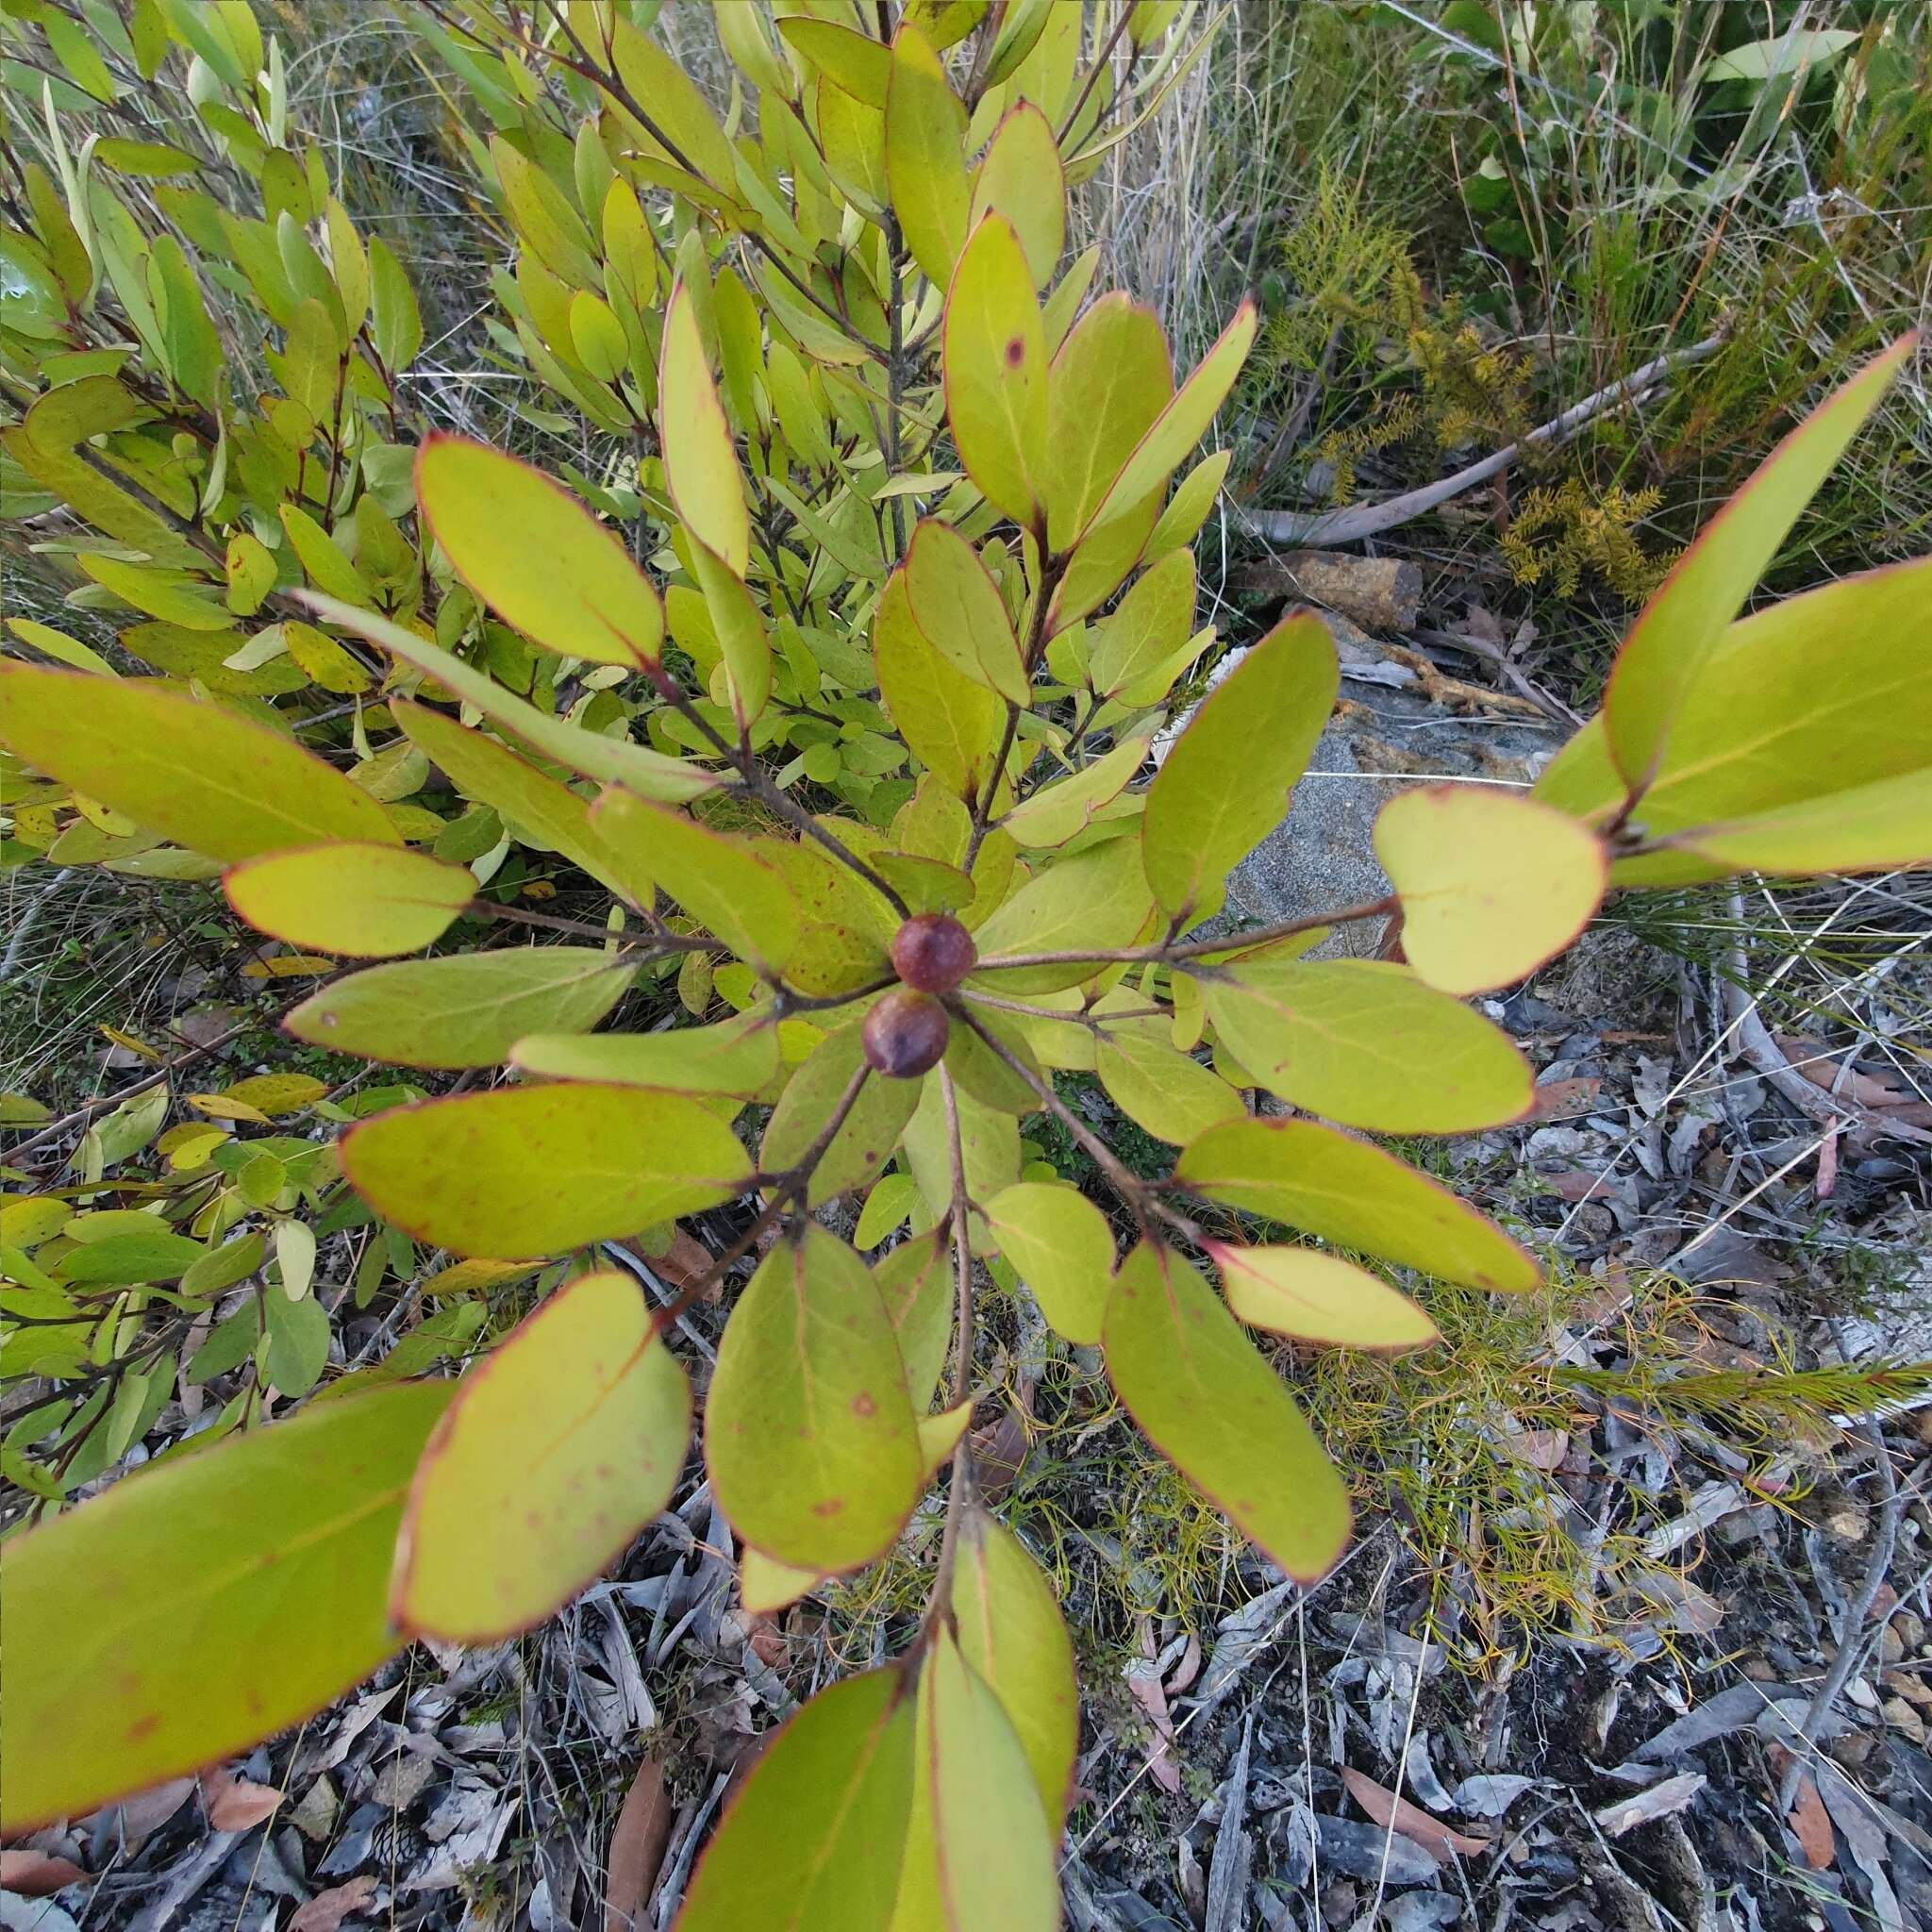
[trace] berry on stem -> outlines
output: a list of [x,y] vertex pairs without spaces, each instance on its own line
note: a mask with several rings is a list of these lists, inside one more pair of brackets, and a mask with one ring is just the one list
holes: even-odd
[[891,944],[891,959],[902,983],[922,992],[940,993],[950,991],[972,971],[977,960],[976,948],[970,933],[957,918],[940,911],[915,915],[901,924]]
[[924,1074],[940,1062],[945,1053],[950,1028],[949,1017],[941,1003],[929,993],[901,988],[887,993],[873,1008],[862,1024],[861,1037],[864,1058],[874,1071],[891,1077],[909,1078]]

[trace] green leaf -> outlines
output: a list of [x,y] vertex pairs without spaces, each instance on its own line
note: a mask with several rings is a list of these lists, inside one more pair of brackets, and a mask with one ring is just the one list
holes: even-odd
[[375,614],[309,592],[306,600],[329,623],[356,632],[431,676],[439,684],[549,757],[587,777],[629,788],[641,795],[664,802],[684,802],[716,789],[721,780],[701,768],[628,741],[587,730],[542,712],[440,645]]
[[1252,1119],[1213,1127],[1184,1150],[1176,1164],[1176,1177],[1198,1195],[1304,1230],[1338,1246],[1381,1257],[1466,1287],[1521,1293],[1540,1286],[1541,1273],[1529,1254],[1445,1188],[1374,1145],[1312,1122]]
[[598,1240],[616,1238],[732,1197],[749,1178],[750,1162],[730,1129],[694,1101],[627,1087],[561,1084],[463,1095],[386,1111],[358,1124],[338,1143],[344,1170],[355,1189],[391,1224],[460,1255],[509,1259],[549,1256]]
[[92,1286],[123,1286],[175,1280],[207,1252],[202,1244],[152,1221],[151,1229],[139,1229],[87,1241],[63,1257],[59,1267],[60,1277],[72,1284]]
[[318,991],[284,1017],[283,1028],[299,1041],[361,1058],[428,1069],[459,1069],[498,1064],[529,1034],[556,1035],[587,1030],[614,1007],[632,980],[635,967],[596,949],[534,945],[380,966],[341,979]]
[[403,1629],[459,1643],[491,1643],[537,1625],[604,1571],[668,1501],[684,1461],[692,1401],[684,1374],[660,1339],[638,1285],[627,1274],[601,1270],[561,1287],[463,1378],[417,1466],[398,1544],[392,1611]]
[[[864,1065],[860,1023],[855,1022],[829,1034],[793,1073],[768,1122],[759,1151],[759,1167],[766,1175],[786,1173],[802,1158],[817,1139],[857,1072]],[[806,1205],[812,1208],[871,1180],[885,1167],[920,1100],[920,1080],[872,1076],[866,1080],[842,1126],[821,1157],[809,1183]]]
[[958,259],[948,291],[944,314],[942,358],[946,412],[960,462],[989,503],[1024,526],[1041,524],[1038,480],[1044,473],[1047,432],[1047,366],[1041,313],[1024,255],[1011,224],[996,212],[982,216]]
[[1252,299],[1244,299],[1229,325],[1138,442],[1085,525],[1083,535],[1091,533],[1133,509],[1158,490],[1198,442],[1232,388],[1257,334],[1259,320]]
[[1202,458],[1175,489],[1146,544],[1146,558],[1153,561],[1174,549],[1191,542],[1213,508],[1232,460],[1233,450],[1223,450]]
[[1728,871],[1802,875],[1886,870],[1922,864],[1932,858],[1932,767],[1840,791],[1726,824],[1694,828],[1676,835],[1672,843]]
[[774,23],[782,40],[845,92],[876,110],[885,110],[892,64],[892,50],[869,35],[831,21],[794,15],[781,17]]
[[769,1011],[755,1010],[713,1024],[638,1034],[539,1033],[518,1039],[508,1052],[512,1063],[529,1073],[552,1078],[597,1081],[686,1093],[714,1093],[749,1097],[768,1088],[780,1072],[779,1036]]
[[956,1281],[950,1240],[938,1231],[912,1236],[879,1260],[873,1268],[873,1278],[895,1334],[914,1414],[924,1415],[936,1396],[949,1351],[953,1326]]
[[[969,1201],[980,1203],[1019,1180],[1019,1127],[1015,1116],[981,1102],[968,1088],[958,1087],[955,1094]],[[920,1104],[904,1134],[905,1160],[935,1216],[950,1207],[952,1198],[952,1145],[940,1081],[929,1078],[922,1083]],[[973,1215],[972,1247],[982,1254],[990,1244],[981,1217]]]
[[271,1292],[262,1298],[266,1342],[262,1364],[267,1379],[282,1396],[293,1399],[308,1393],[320,1378],[327,1363],[331,1330],[327,1312],[311,1294],[293,1302],[281,1292]]
[[463,910],[477,888],[468,870],[393,844],[335,843],[258,855],[229,867],[223,875],[223,888],[235,912],[255,928],[300,948],[358,958],[383,958],[420,950],[436,941]]
[[706,1458],[716,1501],[747,1543],[786,1564],[829,1574],[853,1570],[879,1556],[896,1536],[924,1487],[919,1443],[897,1341],[872,1276],[852,1249],[815,1224],[796,1224],[767,1256],[739,1298],[726,1325],[707,1401]]
[[891,1667],[837,1682],[806,1704],[768,1742],[742,1781],[696,1867],[674,1932],[811,1932],[837,1926],[841,1932],[881,1932],[890,1923],[912,1785],[914,1706],[902,1670]]
[[974,180],[968,229],[991,209],[1009,222],[1020,242],[1036,291],[1045,287],[1059,260],[1065,244],[1066,199],[1064,173],[1052,125],[1034,104],[1024,100],[1003,116],[987,148]]
[[1076,1189],[1063,1182],[1023,1182],[999,1191],[984,1204],[984,1215],[994,1243],[1030,1291],[1048,1323],[1062,1338],[1079,1346],[1098,1343],[1114,1266],[1114,1239],[1104,1214]]
[[796,900],[785,878],[742,839],[709,829],[685,815],[617,789],[601,794],[591,812],[592,830],[624,860],[647,870],[670,894],[740,957],[774,974],[782,970],[797,942],[801,922]]
[[1117,291],[1095,301],[1076,321],[1055,356],[1048,376],[1048,434],[1041,487],[1048,508],[1050,546],[1056,553],[1072,549],[1126,460],[1174,395],[1174,380],[1166,339],[1156,314]]
[[1133,945],[1148,924],[1152,904],[1138,838],[1116,838],[1076,854],[1035,876],[985,922],[976,936],[981,959],[972,984],[1000,995],[1050,991],[1081,983],[1106,969],[1084,961],[1010,968],[1001,967],[1001,956],[1019,958],[1038,953],[1105,950]]
[[966,242],[971,198],[962,150],[967,121],[930,42],[910,23],[903,23],[893,39],[885,110],[886,160],[891,195],[908,247],[929,281],[944,287]]
[[1119,795],[1140,770],[1147,756],[1148,740],[1144,736],[1124,738],[1107,754],[1078,771],[1030,794],[999,822],[1003,829],[1022,847],[1051,848],[1064,843],[1085,829],[1096,812]]
[[1065,1815],[1076,1753],[1078,1727],[1078,1690],[1073,1648],[1049,1582],[1017,1538],[983,1509],[974,1508],[962,1520],[956,1557],[952,1604],[961,1656],[995,1694],[1018,1736],[1044,1807],[1050,1842],[1057,1843]]
[[1147,878],[1160,906],[1187,924],[1209,916],[1223,905],[1226,874],[1281,822],[1289,793],[1304,771],[1339,690],[1339,661],[1327,626],[1314,614],[1300,611],[1276,625],[1207,697],[1172,747],[1147,795],[1143,829]]
[[1090,674],[1092,690],[1105,696],[1116,696],[1148,677],[1191,636],[1197,587],[1192,553],[1181,548],[1141,575],[1101,626],[1091,655]]
[[416,495],[436,540],[463,581],[508,624],[541,645],[566,656],[637,669],[658,663],[664,631],[661,602],[615,533],[544,474],[498,450],[453,436],[432,433],[422,444],[415,466]]
[[1224,1079],[1172,1045],[1169,1024],[1163,1021],[1132,1021],[1111,1024],[1096,1040],[1095,1072],[1108,1095],[1128,1118],[1153,1137],[1179,1146],[1223,1121],[1247,1112],[1240,1095]]
[[953,669],[1023,708],[1031,703],[1030,686],[1018,641],[999,591],[979,555],[952,526],[925,518],[915,530],[904,567],[903,581],[912,618],[928,644]]
[[1374,849],[1401,899],[1403,951],[1421,980],[1443,991],[1464,994],[1501,989],[1521,980],[1573,942],[1597,910],[1607,878],[1607,858],[1600,840],[1569,816],[1528,799],[1481,786],[1451,785],[1409,788],[1386,804],[1374,824]]
[[1807,69],[1825,70],[1844,49],[1856,43],[1861,36],[1857,28],[1803,29],[1792,28],[1762,40],[1743,44],[1709,58],[1698,71],[1697,79],[1708,83],[1724,80],[1763,81]]
[[1259,1355],[1193,1266],[1169,1248],[1142,1241],[1123,1262],[1108,1307],[1103,1344],[1109,1376],[1124,1404],[1154,1444],[1288,1574],[1306,1585],[1319,1579],[1340,1557],[1348,1540],[1351,1516],[1347,1490],[1271,1364]]
[[681,279],[674,289],[665,316],[658,386],[659,428],[667,480],[678,513],[691,538],[712,553],[739,580],[744,577],[749,560],[749,517],[731,431],[720,402],[705,353],[691,290]]
[[372,239],[368,247],[371,283],[371,326],[377,351],[391,376],[408,369],[422,345],[423,332],[416,299],[408,277],[388,244],[379,237]]
[[880,691],[885,706],[907,745],[951,795],[970,804],[977,801],[992,760],[1004,712],[996,691],[953,668],[926,641],[913,618],[903,569],[893,571],[882,589],[873,622],[873,647]]
[[1522,1119],[1534,1102],[1533,1077],[1527,1062],[1505,1033],[1476,1011],[1424,985],[1400,965],[1357,959],[1318,961],[1259,957],[1197,974],[1216,1034],[1237,1060],[1270,1091],[1291,1105],[1346,1124],[1387,1133],[1457,1133]]
[[1435,1324],[1421,1307],[1375,1275],[1338,1257],[1297,1246],[1244,1247],[1210,1241],[1204,1245],[1221,1275],[1224,1294],[1234,1314],[1250,1325],[1309,1342],[1391,1353],[1430,1345],[1441,1338]]
[[1604,695],[1604,716],[1611,758],[1633,791],[1643,790],[1656,774],[1684,694],[1803,510],[1877,404],[1917,342],[1910,335],[1901,338],[1818,408],[1786,438],[1683,554],[1623,641]]
[[0,1574],[0,1649],[8,1682],[8,1719],[0,1744],[0,1797],[9,1833],[85,1813],[112,1799],[237,1753],[323,1707],[400,1647],[386,1624],[386,1585],[404,1495],[424,1441],[451,1394],[447,1384],[418,1383],[335,1402],[128,1477],[76,1509],[9,1541]]

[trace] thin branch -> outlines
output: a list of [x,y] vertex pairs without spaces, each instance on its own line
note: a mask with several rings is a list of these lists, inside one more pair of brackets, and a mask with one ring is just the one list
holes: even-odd
[[[948,1137],[951,1174],[950,1233],[956,1270],[956,1322],[951,1404],[956,1408],[968,1399],[974,1351],[974,1304],[970,1224],[971,1204],[966,1182],[962,1138],[956,1090],[949,1072],[941,1064],[938,1073]],[[963,1432],[953,1459],[942,1535],[927,1623],[947,1610],[959,1533],[964,1518],[975,1505],[975,1487],[969,1441]]]
[[1243,953],[1288,937],[1338,924],[1392,914],[1400,907],[1397,898],[1390,896],[1324,913],[1300,917],[1245,932],[1195,941],[1130,948],[1074,950],[993,956],[978,959],[974,973],[1027,967],[1078,963],[1171,963],[1215,955]]

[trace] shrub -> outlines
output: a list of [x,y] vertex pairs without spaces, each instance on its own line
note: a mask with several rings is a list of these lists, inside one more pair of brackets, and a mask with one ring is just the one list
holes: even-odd
[[[142,0],[128,28],[15,0],[11,20],[75,84],[42,83],[51,168],[25,161],[4,313],[9,481],[84,610],[136,614],[112,658],[30,619],[0,675],[0,737],[16,761],[10,858],[211,882],[258,934],[263,974],[322,979],[282,1016],[297,1041],[404,1072],[373,1091],[288,1073],[180,1098],[158,1077],[87,1125],[62,1182],[7,1203],[8,1372],[31,1379],[0,1452],[45,1518],[6,1550],[6,1823],[27,1826],[236,1750],[325,1704],[415,1634],[478,1643],[532,1627],[607,1567],[673,1494],[693,1427],[675,1316],[750,1256],[706,1392],[703,1446],[712,1493],[741,1539],[744,1603],[769,1608],[881,1558],[943,1470],[946,1527],[926,1612],[906,1655],[813,1698],[758,1761],[697,1871],[680,1924],[1046,1925],[1077,1729],[1071,1650],[1045,1579],[976,1496],[970,1447],[978,1257],[1002,1257],[1066,1343],[1101,1346],[1118,1396],[1159,1449],[1291,1577],[1319,1577],[1346,1543],[1350,1502],[1279,1374],[1289,1347],[1414,1349],[1437,1338],[1428,1311],[1350,1255],[1488,1291],[1530,1290],[1539,1266],[1508,1234],[1362,1135],[1463,1133],[1524,1114],[1529,1066],[1465,996],[1514,983],[1573,940],[1609,886],[1913,862],[1932,851],[1931,666],[1901,650],[1928,567],[1874,573],[1734,622],[1759,571],[1904,358],[1901,344],[1808,418],[1679,563],[1626,638],[1604,709],[1526,798],[1480,788],[1408,791],[1375,829],[1392,895],[1317,921],[1211,933],[1229,870],[1276,822],[1338,692],[1335,646],[1306,611],[1261,639],[1155,754],[1175,684],[1208,655],[1189,548],[1225,467],[1190,461],[1255,337],[1247,307],[1178,385],[1157,321],[1120,293],[1084,304],[1092,256],[1060,274],[1067,192],[1117,137],[1114,76],[1144,68],[1141,112],[1193,54],[1149,6],[1084,71],[1077,9],[917,3],[887,42],[829,16],[717,11],[735,71],[728,121],[622,6],[481,10],[431,35],[493,124],[475,158],[520,244],[501,332],[601,458],[557,479],[479,441],[411,432],[401,379],[423,337],[405,266],[355,226],[285,123],[278,56],[241,1]],[[757,1207],[729,1250],[657,1310],[598,1249],[747,1197]],[[328,1376],[331,1318],[428,1254],[453,1257],[419,1285],[438,1309],[387,1355]],[[61,1507],[147,1431],[185,1373],[238,1385],[217,1420],[97,1499]],[[149,80],[187,58],[192,143],[75,135],[92,96],[161,120]],[[1061,1072],[1086,1073],[1177,1158],[1143,1178],[1058,1096]],[[1091,1158],[1135,1240],[1021,1146],[1041,1113]],[[694,1025],[593,1033],[636,987],[675,990]],[[1242,1246],[1204,1229],[1198,1203],[1256,1213],[1310,1241]],[[1384,959],[1309,958],[1335,923],[1387,921]],[[864,1190],[871,1245],[904,1235],[870,1267],[823,1210]],[[280,1130],[287,1115],[347,1127],[336,1141]],[[262,1427],[271,1391],[304,1407]]]

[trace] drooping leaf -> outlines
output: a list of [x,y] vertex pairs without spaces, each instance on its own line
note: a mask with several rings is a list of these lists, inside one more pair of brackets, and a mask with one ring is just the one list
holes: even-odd
[[1201,1196],[1289,1224],[1340,1246],[1393,1261],[1452,1282],[1482,1290],[1523,1292],[1540,1285],[1540,1269],[1524,1250],[1447,1189],[1375,1146],[1310,1121],[1249,1119],[1212,1127],[1181,1153],[1175,1176]]
[[328,765],[268,727],[142,677],[112,679],[9,662],[0,664],[0,741],[20,758],[136,823],[208,858],[227,861],[334,840],[399,845],[401,839],[380,804]]
[[999,592],[977,552],[949,525],[927,518],[915,530],[902,576],[912,618],[928,644],[956,671],[1023,707],[1030,703],[1030,688],[1019,644]]
[[[800,1160],[819,1136],[853,1078],[864,1064],[860,1023],[855,1022],[829,1033],[791,1075],[768,1122],[759,1151],[759,1166],[766,1174],[783,1174]],[[921,1081],[874,1075],[867,1078],[842,1124],[820,1158],[808,1187],[807,1205],[811,1208],[869,1181],[883,1169],[919,1101]]]
[[1607,859],[1600,841],[1573,818],[1528,799],[1482,786],[1442,785],[1407,789],[1385,805],[1375,820],[1373,845],[1401,901],[1403,951],[1421,980],[1442,991],[1464,995],[1512,985],[1572,943],[1596,910],[1607,879]]
[[109,1800],[231,1755],[322,1707],[400,1647],[386,1623],[387,1578],[405,1493],[424,1442],[451,1395],[450,1384],[418,1382],[334,1402],[124,1479],[100,1497],[9,1542],[0,1571],[0,1652],[8,1685],[8,1720],[0,1739],[0,1806],[9,1833],[87,1812]]
[[630,1087],[557,1084],[456,1096],[389,1110],[357,1124],[339,1144],[343,1167],[354,1188],[386,1219],[421,1239],[463,1256],[521,1259],[556,1254],[591,1241],[634,1234],[646,1225],[725,1201],[745,1185],[751,1162],[728,1127],[694,1101]]
[[701,1857],[675,1924],[675,1932],[740,1932],[753,1925],[775,1932],[815,1932],[821,1927],[879,1932],[890,1923],[912,1785],[914,1702],[901,1669],[891,1667],[837,1682],[806,1704],[767,1744],[733,1799]]
[[637,1034],[538,1033],[519,1038],[508,1052],[513,1065],[549,1078],[596,1081],[677,1092],[754,1095],[767,1088],[780,1072],[779,1031],[767,1013],[755,1011],[711,1024]]
[[237,862],[225,873],[222,885],[231,906],[248,924],[299,948],[358,958],[384,958],[420,950],[441,937],[470,901],[477,883],[467,870],[397,845],[340,842],[268,853]]
[[595,949],[558,947],[522,947],[379,966],[344,977],[321,990],[284,1017],[285,1031],[308,1043],[358,1057],[427,1069],[458,1069],[499,1064],[518,1041],[533,1032],[552,1036],[587,1030],[614,1007],[633,978],[635,967]]
[[491,1643],[539,1624],[606,1568],[667,1502],[680,1471],[690,1433],[691,1399],[684,1374],[662,1341],[636,1281],[613,1270],[580,1276],[558,1291],[463,1378],[416,1467],[399,1539],[391,1604],[400,1627],[461,1644]]
[[1504,1032],[1474,1009],[1430,988],[1402,966],[1364,959],[1308,961],[1262,956],[1200,974],[1208,1014],[1223,1042],[1247,1071],[1289,1104],[1353,1126],[1391,1133],[1455,1133],[1505,1124],[1526,1113],[1533,1100],[1533,1078],[1527,1062]]
[[1324,624],[1310,612],[1284,618],[1207,697],[1172,747],[1147,795],[1142,831],[1147,878],[1161,908],[1190,923],[1208,916],[1221,906],[1226,874],[1281,821],[1288,794],[1301,775],[1336,698],[1341,675],[1334,643]]
[[873,644],[878,682],[885,706],[907,745],[953,797],[976,804],[992,760],[1004,711],[995,689],[955,669],[925,639],[913,617],[903,570],[896,570],[882,588],[873,623]]
[[892,203],[908,248],[929,280],[941,287],[949,280],[966,241],[971,197],[962,153],[966,118],[929,41],[910,21],[903,23],[893,39],[885,110],[886,160]]
[[1030,1290],[1051,1327],[1076,1346],[1098,1343],[1106,1304],[1111,1290],[1114,1257],[1113,1237],[1104,1215],[1078,1190],[1066,1183],[1031,1181],[1006,1188],[984,1205],[985,1219],[999,1250]]
[[1247,1324],[1305,1341],[1390,1353],[1429,1345],[1440,1338],[1436,1325],[1420,1307],[1374,1274],[1340,1257],[1303,1246],[1245,1247],[1209,1241],[1206,1248],[1221,1275],[1224,1293],[1231,1310]]
[[1018,237],[1004,216],[991,211],[979,219],[954,272],[945,305],[942,357],[946,413],[960,460],[989,503],[1024,526],[1041,522],[1039,481],[1045,468],[1047,420],[1047,367],[1042,325],[1029,269]]
[[1172,1249],[1143,1241],[1123,1261],[1108,1306],[1103,1341],[1108,1374],[1123,1402],[1150,1440],[1261,1549],[1297,1581],[1312,1582],[1324,1574],[1346,1546],[1351,1518],[1346,1488],[1273,1367],[1261,1357],[1196,1270]]
[[1604,715],[1608,745],[1617,768],[1633,791],[1647,785],[1667,749],[1667,739],[1686,691],[1806,507],[1916,346],[1916,337],[1904,336],[1825,400],[1788,436],[1683,554],[1623,641],[1604,696]]
[[879,1555],[897,1534],[923,1488],[919,1444],[897,1341],[874,1280],[854,1251],[826,1231],[808,1222],[793,1226],[766,1257],[739,1298],[725,1329],[706,1405],[706,1458],[716,1499],[744,1541],[786,1564],[829,1574],[856,1568]]
[[542,473],[502,452],[463,439],[432,433],[420,447],[415,471],[417,497],[436,539],[462,580],[509,625],[551,651],[597,662],[641,668],[658,662],[664,631],[662,606],[649,580],[635,567],[620,537]]

